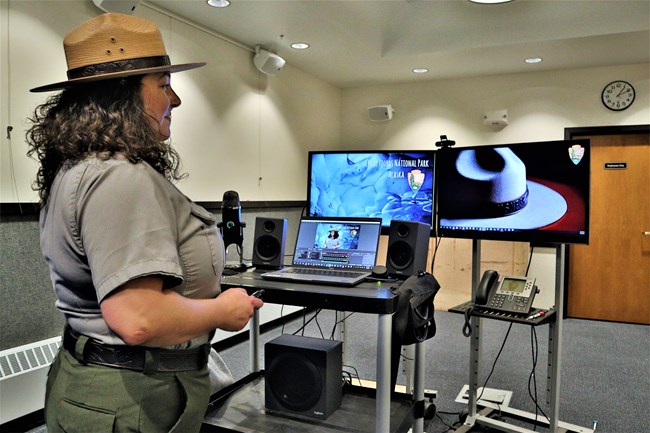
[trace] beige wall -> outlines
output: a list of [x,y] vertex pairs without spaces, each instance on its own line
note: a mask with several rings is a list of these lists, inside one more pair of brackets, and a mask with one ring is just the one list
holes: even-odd
[[[344,89],[342,94],[341,131],[342,147],[369,149],[432,149],[442,133],[457,142],[457,146],[496,144],[564,139],[564,128],[590,126],[650,124],[650,64],[640,64],[601,68],[596,68],[422,82]],[[436,256],[434,273],[442,286],[437,298],[436,308],[446,308],[469,300],[471,291],[472,245],[471,240],[459,240],[443,238]],[[495,269],[502,273],[525,275],[529,257],[529,243],[481,242],[481,270]],[[536,277],[540,290],[534,306],[545,308],[553,306],[555,298],[555,248],[536,248],[531,258],[530,275]],[[630,108],[622,112],[611,112],[599,101],[603,86],[616,79],[623,79],[633,84],[636,90],[636,100]],[[483,111],[508,109],[509,125],[500,130],[483,125]],[[395,111],[392,121],[369,122],[367,106],[391,104]],[[435,248],[432,240],[430,256]]]
[[[564,129],[569,127],[647,124],[650,120],[650,64],[639,64],[611,67],[583,69],[433,81],[344,89],[342,94],[341,139],[344,146],[372,149],[379,148],[404,149],[408,148],[421,149],[433,148],[440,135],[444,134],[456,141],[458,146],[564,139]],[[614,112],[605,108],[600,100],[602,89],[607,83],[620,78],[631,83],[636,88],[636,100],[630,108],[622,112]],[[509,125],[500,131],[483,125],[483,112],[507,108]],[[392,121],[372,122],[368,120],[367,106],[391,104],[395,111]]]
[[[244,47],[226,41],[218,36],[141,5],[136,11],[136,15],[153,20],[160,26],[167,49],[174,63],[207,61],[207,67],[172,75],[172,84],[184,103],[173,112],[172,143],[179,150],[188,178],[179,184],[181,190],[196,201],[221,201],[224,190],[236,189],[243,201],[280,200],[305,200],[306,156],[309,149],[337,147],[340,142],[340,90],[289,65],[276,76],[267,76],[256,70],[252,62],[253,53]],[[66,66],[61,41],[67,32],[82,22],[102,12],[89,1],[0,1],[1,66],[0,71],[0,119],[2,126],[0,160],[0,202],[32,202],[38,199],[30,187],[36,171],[36,163],[25,156],[24,130],[28,127],[27,119],[37,104],[45,100],[48,94],[29,94],[29,88],[65,79]],[[9,141],[6,137],[6,125],[14,127]]]
[[[429,252],[427,260],[427,268],[431,265],[432,256],[436,254],[433,273],[440,284],[441,288],[434,302],[436,309],[445,310],[469,300],[471,296],[473,244],[472,240],[464,239],[442,239],[436,253],[436,238],[431,238],[429,244]],[[505,275],[525,275],[529,254],[529,245],[524,243],[484,241],[480,245],[482,262],[481,270],[494,269]],[[382,236],[379,255],[381,264],[385,264],[385,260],[387,256],[388,236]],[[539,308],[549,308],[553,303],[551,298],[551,303],[537,301],[535,305]],[[546,285],[551,288],[548,292],[553,292],[553,286]],[[545,268],[543,272],[549,272]],[[554,282],[552,277],[550,283]]]

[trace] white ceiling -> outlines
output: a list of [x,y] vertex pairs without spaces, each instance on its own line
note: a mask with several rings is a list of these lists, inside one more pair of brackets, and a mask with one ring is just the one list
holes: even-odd
[[[482,5],[463,0],[233,0],[228,8],[214,8],[207,5],[206,0],[142,0],[139,6],[159,9],[235,41],[252,50],[257,45],[261,45],[283,57],[291,65],[339,87],[351,87],[412,81],[641,63],[650,62],[650,0],[519,0],[497,5]],[[308,42],[309,50],[300,51],[289,48],[292,42]],[[541,57],[545,61],[536,65],[527,65],[523,60],[528,57]],[[411,72],[416,67],[428,68],[430,72],[421,76]]]

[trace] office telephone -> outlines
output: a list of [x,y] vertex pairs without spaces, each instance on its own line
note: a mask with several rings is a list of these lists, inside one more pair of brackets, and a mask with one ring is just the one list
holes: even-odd
[[476,291],[474,301],[475,307],[479,306],[496,311],[512,313],[528,314],[531,310],[534,298],[538,290],[535,284],[536,279],[532,277],[514,276],[505,275],[501,277],[495,270],[486,270],[483,275]]

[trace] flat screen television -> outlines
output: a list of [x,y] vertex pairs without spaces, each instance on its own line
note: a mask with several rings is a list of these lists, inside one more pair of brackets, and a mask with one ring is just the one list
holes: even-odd
[[387,235],[391,220],[417,221],[428,224],[434,230],[434,177],[435,150],[395,151],[381,150],[383,151],[310,151],[308,157],[308,180],[307,203],[309,216],[377,217],[382,219],[382,233]]
[[540,244],[589,244],[590,164],[590,141],[585,139],[523,143],[469,147],[443,148],[438,151],[436,157],[437,221],[437,235],[441,237],[530,242]]

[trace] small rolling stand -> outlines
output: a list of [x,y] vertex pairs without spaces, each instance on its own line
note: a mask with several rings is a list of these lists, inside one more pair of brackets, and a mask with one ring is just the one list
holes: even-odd
[[264,289],[264,303],[288,305],[372,314],[377,318],[376,359],[376,382],[374,387],[355,386],[350,383],[345,386],[340,407],[326,419],[308,418],[295,414],[280,414],[267,410],[265,398],[265,373],[260,367],[260,338],[259,311],[255,310],[250,326],[250,374],[237,382],[213,395],[203,421],[201,433],[268,433],[272,432],[299,433],[313,432],[324,433],[344,432],[383,433],[423,433],[425,405],[423,343],[415,344],[413,393],[391,393],[391,349],[393,316],[397,310],[398,297],[387,287],[377,283],[363,282],[352,291],[346,287],[342,287],[263,280],[258,272],[250,271],[224,277],[221,282],[224,289],[243,286],[250,294]]
[[[472,331],[470,337],[470,365],[468,413],[464,425],[454,431],[461,433],[470,432],[476,426],[483,426],[493,429],[511,433],[534,433],[534,431],[491,418],[490,415],[497,411],[503,418],[520,419],[544,427],[553,432],[593,433],[594,430],[559,421],[558,417],[559,403],[562,325],[564,294],[564,264],[565,244],[557,245],[556,262],[556,279],[555,308],[548,310],[533,310],[526,315],[502,313],[487,309],[475,308],[469,320]],[[501,320],[534,326],[549,325],[547,388],[548,419],[544,416],[508,407],[503,407],[484,400],[478,401],[479,373],[481,357],[481,344],[482,322],[485,319]],[[473,240],[473,280],[476,286],[479,279],[480,259],[480,241]],[[473,305],[470,301],[449,309],[450,312],[462,314]],[[478,405],[484,406],[479,412]]]

